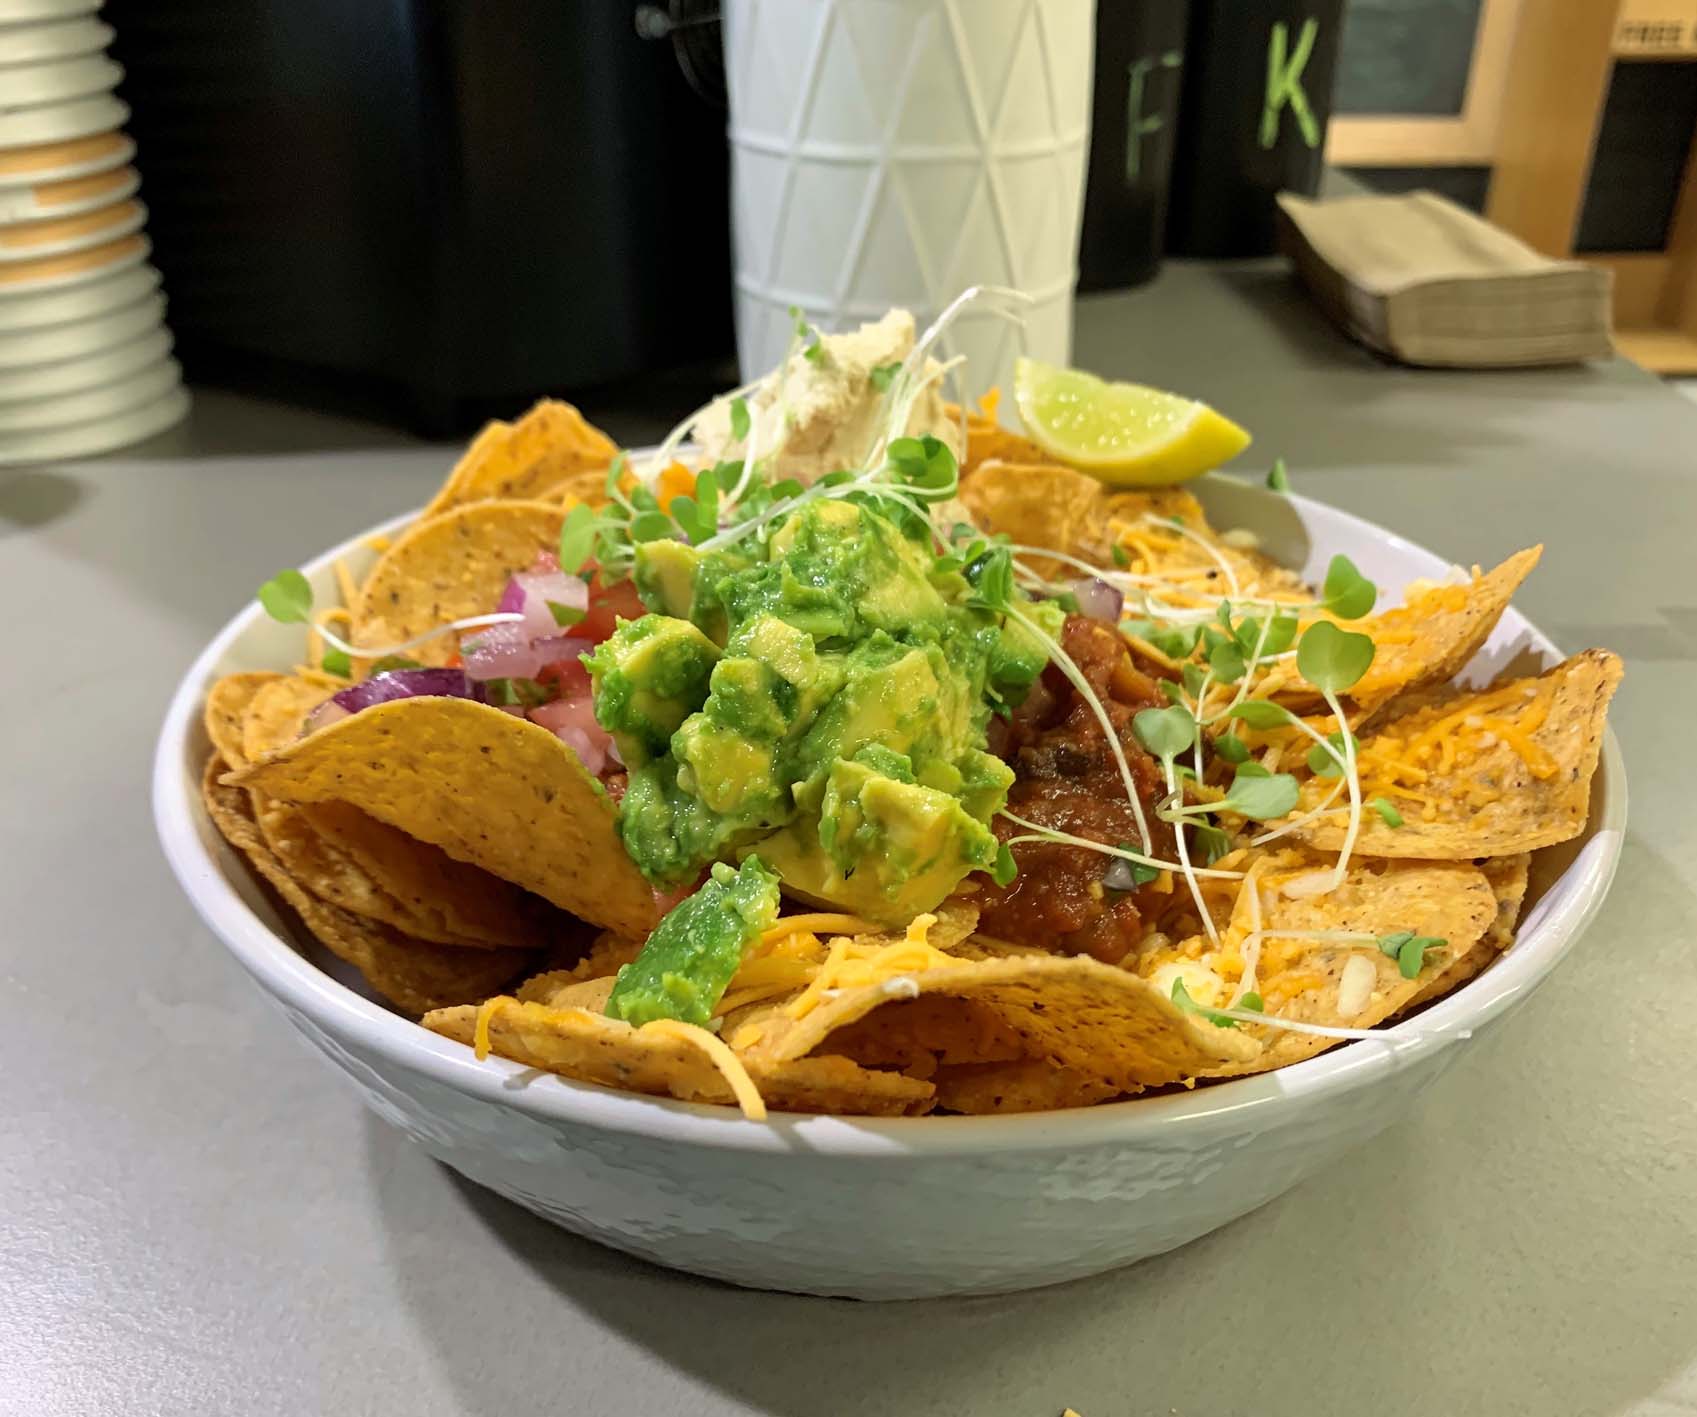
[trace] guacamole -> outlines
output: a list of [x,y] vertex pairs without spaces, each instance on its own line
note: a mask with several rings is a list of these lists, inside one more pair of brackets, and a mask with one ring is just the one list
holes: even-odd
[[[1042,645],[995,614],[969,604],[970,587],[959,571],[939,571],[924,528],[905,529],[871,502],[820,499],[792,515],[770,537],[703,554],[674,539],[638,545],[633,579],[650,614],[627,624],[590,659],[597,718],[615,737],[630,772],[619,824],[626,851],[649,879],[665,887],[682,884],[713,862],[745,857],[755,848],[793,891],[882,920],[902,921],[939,903],[969,871],[992,865],[997,847],[987,823],[1004,802],[1013,772],[982,749],[992,708],[1019,703],[1047,661]],[[1031,611],[1057,630],[1060,612],[1038,604]]]

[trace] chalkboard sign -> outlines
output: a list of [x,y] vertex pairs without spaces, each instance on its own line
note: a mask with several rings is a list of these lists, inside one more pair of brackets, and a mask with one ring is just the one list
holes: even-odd
[[1168,249],[1171,254],[1211,258],[1267,255],[1276,249],[1275,194],[1285,189],[1311,196],[1318,187],[1339,39],[1342,0],[1258,0],[1252,7],[1241,0],[1192,0],[1167,227]]
[[1482,0],[1347,0],[1333,100],[1334,115],[1458,116],[1463,112],[1482,10]]
[[1697,127],[1697,62],[1637,61],[1615,64],[1598,130],[1593,159],[1574,244],[1575,252],[1651,252],[1665,249],[1683,173]]

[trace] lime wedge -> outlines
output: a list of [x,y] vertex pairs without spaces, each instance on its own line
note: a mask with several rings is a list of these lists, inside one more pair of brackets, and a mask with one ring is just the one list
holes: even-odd
[[1147,386],[1103,380],[1091,374],[1020,358],[1015,365],[1015,397],[1022,423],[1032,439],[1058,460],[1116,486],[1155,486],[1185,481],[1226,462],[1250,444],[1249,433],[1207,405]]

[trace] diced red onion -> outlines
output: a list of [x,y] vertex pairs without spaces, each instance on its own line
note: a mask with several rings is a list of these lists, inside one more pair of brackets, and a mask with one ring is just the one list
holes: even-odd
[[1080,613],[1091,618],[1117,623],[1124,601],[1123,592],[1099,578],[1080,578],[1069,583],[1068,588],[1077,600]]
[[562,699],[531,709],[528,714],[532,721],[554,733],[577,754],[587,771],[598,776],[606,768],[612,743],[611,736],[595,721],[592,698],[586,695],[573,699]]
[[513,623],[525,632],[526,640],[557,636],[560,626],[550,607],[550,603],[585,613],[588,607],[588,586],[581,578],[560,572],[555,561],[553,568],[515,574],[509,580],[497,607],[498,613],[521,613],[525,619]]
[[1138,884],[1133,871],[1133,863],[1123,858],[1115,857],[1100,880],[1104,888],[1115,891],[1131,891],[1137,889]]
[[532,637],[524,623],[515,622],[491,626],[465,642],[461,649],[465,675],[474,680],[483,681],[499,678],[533,678],[543,661],[539,660],[532,646]]
[[338,704],[334,697],[320,704],[307,718],[302,733],[310,734],[350,716],[350,710]]
[[416,696],[440,696],[471,699],[479,698],[476,688],[461,669],[439,668],[434,669],[398,670],[376,675],[333,696],[331,702],[352,713],[383,703]]

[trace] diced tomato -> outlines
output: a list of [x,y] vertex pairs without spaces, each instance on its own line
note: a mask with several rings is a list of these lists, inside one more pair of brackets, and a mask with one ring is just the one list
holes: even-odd
[[572,628],[571,634],[597,643],[612,635],[618,619],[635,620],[647,613],[632,583],[627,580],[606,586],[598,573],[591,585],[589,609],[584,619]]
[[555,685],[558,697],[565,699],[578,697],[588,692],[591,684],[589,672],[584,666],[580,658],[571,658],[552,662],[543,666],[535,676],[539,683]]

